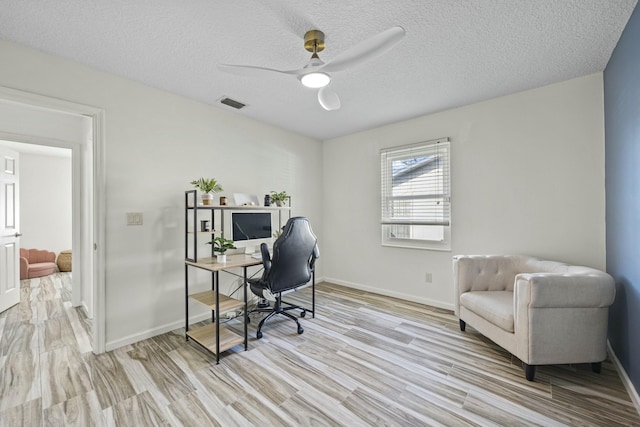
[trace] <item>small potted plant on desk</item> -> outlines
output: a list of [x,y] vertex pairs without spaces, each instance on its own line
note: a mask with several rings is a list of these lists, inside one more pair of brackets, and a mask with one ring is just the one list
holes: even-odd
[[201,198],[202,196],[203,205],[213,205],[213,194],[224,190],[215,178],[208,179],[200,178],[201,179],[191,181],[192,186],[193,185],[202,192]]
[[270,198],[272,202],[275,202],[276,206],[281,207],[285,206],[285,202],[290,198],[286,191],[276,192],[271,190],[271,194]]
[[215,237],[212,241],[208,243],[213,245],[213,251],[220,253],[216,257],[218,263],[226,263],[226,251],[229,249],[236,249],[232,240],[225,239],[224,237]]

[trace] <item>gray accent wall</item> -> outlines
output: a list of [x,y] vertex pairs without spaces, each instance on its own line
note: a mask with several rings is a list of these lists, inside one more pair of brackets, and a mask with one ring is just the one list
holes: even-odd
[[610,311],[609,339],[614,351],[637,390],[640,390],[640,7],[636,7],[612,55],[604,74],[605,130],[606,230],[607,270],[615,278],[617,291],[616,300]]

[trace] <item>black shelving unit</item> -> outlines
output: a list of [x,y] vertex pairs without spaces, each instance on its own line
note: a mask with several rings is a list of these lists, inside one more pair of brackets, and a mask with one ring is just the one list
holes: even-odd
[[[227,210],[232,211],[249,211],[254,210],[278,212],[278,224],[282,229],[284,216],[291,217],[290,198],[288,207],[266,206],[236,206],[202,205],[198,204],[198,190],[187,190],[185,194],[185,339],[192,340],[216,355],[216,363],[219,363],[221,353],[235,346],[244,344],[245,350],[248,350],[247,323],[247,269],[252,266],[261,265],[262,261],[245,254],[227,255],[228,261],[224,264],[217,263],[214,256],[213,245],[209,257],[198,257],[198,236],[207,236],[209,240],[215,234],[219,233],[225,236],[223,211]],[[243,278],[243,301],[220,293],[220,271],[227,271],[236,268],[242,268],[243,276],[230,273]],[[195,329],[189,329],[189,303],[190,299],[208,307],[212,313],[212,323]],[[211,290],[189,294],[189,268],[197,268],[211,272]],[[243,331],[241,335],[220,324],[220,315],[237,310],[242,310],[244,314]],[[201,231],[199,221],[204,220],[205,216],[210,221],[211,227],[210,231]],[[217,214],[220,230],[214,230]],[[188,242],[191,234],[193,243]],[[205,212],[204,216],[199,214]]]

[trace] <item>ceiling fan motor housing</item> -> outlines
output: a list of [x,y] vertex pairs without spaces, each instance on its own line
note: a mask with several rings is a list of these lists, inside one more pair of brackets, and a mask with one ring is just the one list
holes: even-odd
[[318,30],[311,30],[307,32],[306,31],[304,39],[305,41],[304,46],[307,51],[314,53],[321,52],[325,47],[325,36],[323,32]]

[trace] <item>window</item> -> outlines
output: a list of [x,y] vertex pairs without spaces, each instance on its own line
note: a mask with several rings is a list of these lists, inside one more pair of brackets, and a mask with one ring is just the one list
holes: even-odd
[[445,250],[450,249],[450,180],[449,157],[450,149],[448,137],[406,146],[390,148],[381,150],[381,213],[382,245]]

